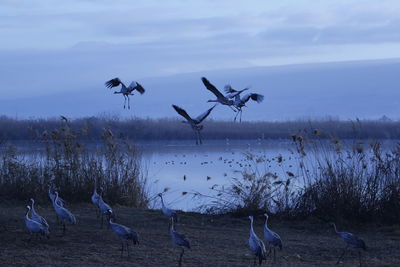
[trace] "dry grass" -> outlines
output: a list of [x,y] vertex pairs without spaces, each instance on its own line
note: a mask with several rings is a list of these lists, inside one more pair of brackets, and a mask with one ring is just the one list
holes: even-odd
[[[49,220],[52,238],[27,242],[28,234],[23,223],[24,205],[13,205],[8,203],[0,205],[0,245],[2,249],[0,253],[3,266],[169,266],[177,266],[180,249],[171,243],[168,232],[168,219],[162,215],[161,211],[143,210],[124,207],[114,207],[118,216],[118,222],[127,225],[139,233],[140,245],[133,248],[131,257],[120,258],[120,242],[110,229],[100,229],[93,207],[89,204],[70,206],[70,210],[76,214],[78,222],[75,226],[67,226],[67,235],[61,236],[61,229],[55,225],[54,212],[50,206],[39,206],[38,211]],[[227,216],[215,216],[192,213],[180,213],[181,220],[177,227],[178,231],[185,233],[191,241],[192,249],[184,254],[183,266],[252,266],[253,259],[247,246],[249,223],[247,218],[234,218]],[[270,227],[280,234],[284,242],[284,250],[278,254],[277,266],[333,266],[341,252],[344,244],[334,233],[330,226],[314,220],[300,221],[281,221],[271,218]],[[378,227],[366,225],[358,225],[345,229],[357,234],[365,240],[370,249],[364,254],[364,266],[400,266],[400,244],[399,227]],[[341,266],[357,266],[358,260],[356,252],[349,252]],[[257,217],[255,222],[257,235],[262,236],[262,217]],[[273,261],[269,257],[268,265]]]

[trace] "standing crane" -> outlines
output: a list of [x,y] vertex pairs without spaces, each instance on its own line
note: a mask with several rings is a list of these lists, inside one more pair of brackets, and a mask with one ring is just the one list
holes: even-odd
[[162,210],[163,214],[168,217],[171,218],[176,222],[178,222],[178,216],[176,212],[176,211],[170,209],[166,207],[163,200],[162,193],[160,193],[157,195],[161,198]]
[[99,190],[100,192],[100,194],[97,192],[97,186],[95,182],[95,185],[93,193],[91,197],[91,200],[94,205],[95,205],[96,209],[96,213],[98,218],[99,216],[100,211],[99,206],[99,200],[101,196],[102,188],[101,186]]
[[209,115],[216,105],[215,105],[194,119],[189,116],[185,110],[175,105],[171,105],[179,115],[180,115],[186,119],[186,121],[181,121],[190,125],[195,133],[196,137],[196,145],[201,144],[202,144],[202,140],[201,137],[200,132],[203,128],[203,125],[200,125]]
[[31,203],[31,216],[32,220],[33,220],[41,224],[48,229],[49,227],[48,223],[47,222],[43,217],[36,213],[34,206],[35,202],[33,198],[30,199]]
[[112,222],[112,218],[109,219],[109,224],[112,230],[120,239],[122,243],[121,258],[123,257],[124,245],[125,242],[126,244],[126,248],[129,258],[129,245],[128,241],[132,239],[133,245],[139,244],[138,235],[138,234],[130,229],[130,228],[123,225]]
[[28,241],[29,243],[31,240],[33,235],[43,235],[49,238],[49,229],[40,223],[39,223],[36,221],[29,218],[29,213],[31,209],[29,205],[27,207],[26,205],[27,211],[27,212],[24,218],[25,224],[30,234],[30,237]]
[[266,260],[266,249],[264,244],[261,239],[259,239],[257,235],[255,233],[253,227],[253,216],[250,216],[248,217],[251,222],[250,234],[249,237],[249,245],[250,249],[253,253],[255,255],[254,259],[254,263],[253,266],[257,265],[256,264],[256,260],[258,257],[260,267],[261,265],[263,260]]
[[63,235],[65,234],[66,228],[65,224],[65,220],[69,221],[72,224],[76,224],[76,219],[74,215],[67,209],[65,207],[59,206],[58,201],[59,199],[58,192],[55,192],[55,199],[53,202],[53,206],[56,213],[58,217],[63,225]]
[[282,241],[280,236],[276,233],[269,229],[268,224],[268,218],[269,218],[267,213],[266,213],[263,215],[267,218],[266,219],[264,227],[264,236],[265,240],[269,243],[269,255],[271,252],[271,246],[273,247],[274,255],[274,263],[276,260],[276,247],[279,247],[280,250],[282,250]]
[[174,243],[182,248],[182,250],[180,254],[180,257],[178,262],[178,266],[181,267],[182,265],[182,259],[185,251],[184,249],[185,247],[189,249],[191,248],[190,246],[190,242],[185,236],[185,235],[178,232],[174,229],[174,220],[172,216],[170,219],[169,229],[172,241]]
[[[365,250],[367,249],[365,242],[363,240],[351,233],[345,232],[338,232],[335,223],[331,223],[332,227],[333,226],[336,233],[338,235],[343,239],[346,244],[345,248],[344,248],[343,252],[336,263],[338,265],[340,261],[344,256],[348,248],[357,248]],[[358,251],[359,259],[360,267],[361,265],[361,251]]]
[[122,94],[124,97],[124,110],[126,106],[126,102],[128,101],[128,109],[130,109],[130,100],[129,96],[134,94],[131,93],[135,90],[136,90],[141,94],[145,93],[145,89],[138,82],[134,81],[127,87],[125,85],[118,77],[105,82],[105,86],[110,89],[117,86],[121,85],[120,91],[115,91],[114,94]]
[[[229,106],[234,112],[238,111],[231,106],[234,106],[234,101],[231,99],[225,96],[212,84],[204,77],[201,77],[202,81],[206,88],[214,94],[217,98],[218,99],[212,100],[208,100],[208,102],[215,102],[220,103],[220,104]],[[247,88],[236,92],[229,96],[232,98],[239,94],[245,90],[247,90]]]
[[[115,214],[112,209],[103,199],[101,195],[99,195],[98,205],[101,215],[101,229],[103,226],[104,215],[108,216],[107,217],[107,221],[111,220],[110,219],[110,218],[115,219]],[[109,228],[109,225],[108,226]]]

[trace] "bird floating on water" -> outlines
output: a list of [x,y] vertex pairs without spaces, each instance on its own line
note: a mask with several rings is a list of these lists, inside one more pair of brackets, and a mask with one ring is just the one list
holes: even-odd
[[259,265],[261,266],[263,260],[266,260],[266,249],[264,244],[260,238],[255,234],[253,227],[253,216],[248,217],[251,223],[249,238],[249,247],[250,249],[253,253],[255,257],[254,258],[254,267],[256,264],[256,260],[258,257]]
[[213,109],[214,109],[215,105],[206,111],[195,118],[190,117],[185,110],[175,105],[171,105],[179,115],[180,115],[186,119],[186,121],[181,121],[190,125],[195,133],[196,137],[196,145],[201,144],[202,144],[202,140],[200,132],[203,128],[203,125],[200,125],[209,115]]
[[124,108],[126,107],[126,103],[128,100],[128,109],[130,109],[130,100],[129,96],[134,94],[131,93],[135,90],[136,90],[141,94],[145,93],[145,89],[138,82],[134,81],[127,87],[125,85],[118,77],[105,82],[105,86],[108,88],[112,88],[121,85],[120,91],[115,91],[114,94],[122,94],[124,97]]
[[[353,234],[348,232],[338,232],[335,223],[331,223],[332,227],[333,226],[336,233],[338,235],[343,239],[346,244],[345,248],[344,248],[343,252],[336,263],[338,265],[340,261],[344,256],[348,248],[353,248],[366,250],[367,248],[365,242],[361,239]],[[361,267],[361,251],[358,251],[359,257],[359,261]]]

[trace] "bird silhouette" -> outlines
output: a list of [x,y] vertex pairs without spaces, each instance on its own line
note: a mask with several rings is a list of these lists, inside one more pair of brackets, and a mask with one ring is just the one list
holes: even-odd
[[255,257],[254,258],[254,262],[253,266],[257,265],[256,264],[256,260],[258,257],[260,267],[261,265],[263,260],[266,260],[266,249],[264,243],[258,237],[255,233],[253,227],[253,216],[250,216],[248,217],[251,223],[249,238],[249,245],[250,249],[253,253]]
[[121,253],[121,257],[123,257],[124,245],[125,242],[127,248],[126,248],[129,258],[129,245],[128,241],[132,239],[133,245],[139,244],[138,235],[137,233],[133,231],[128,227],[124,226],[124,225],[112,222],[112,218],[109,219],[109,224],[113,232],[120,238],[122,245]]
[[157,195],[161,198],[162,210],[163,214],[168,217],[171,218],[176,222],[178,222],[178,216],[176,212],[176,211],[170,209],[165,206],[164,201],[162,195],[162,193],[160,193]]
[[130,100],[129,96],[134,94],[131,93],[135,90],[137,90],[140,94],[144,94],[145,90],[142,86],[142,85],[135,81],[131,82],[131,83],[127,88],[125,85],[118,77],[105,82],[105,86],[108,88],[112,88],[121,85],[120,91],[115,91],[114,94],[122,94],[124,97],[124,108],[126,108],[126,103],[128,100],[128,109],[130,109]]
[[280,236],[276,233],[269,229],[268,224],[268,218],[269,218],[267,213],[263,214],[266,218],[264,228],[264,236],[265,240],[269,243],[269,253],[267,254],[271,253],[271,249],[273,248],[274,254],[274,263],[276,260],[276,247],[279,247],[280,250],[282,250],[282,241]]
[[30,218],[29,217],[29,213],[31,209],[29,205],[25,207],[28,209],[24,218],[25,224],[30,234],[30,239],[29,237],[28,242],[30,242],[32,238],[33,235],[42,235],[48,237],[49,237],[49,229],[42,224]]
[[180,247],[182,248],[179,259],[178,264],[178,266],[182,266],[182,259],[185,251],[184,249],[185,247],[189,249],[191,248],[190,243],[190,242],[186,237],[185,235],[178,232],[174,229],[174,219],[172,216],[170,219],[169,229],[172,241],[174,243]]
[[65,221],[71,222],[69,223],[73,224],[76,224],[76,219],[74,215],[67,209],[65,207],[59,206],[58,202],[59,200],[58,192],[55,192],[55,196],[56,196],[53,202],[53,206],[58,218],[59,218],[63,226],[63,233],[64,235],[66,230]]

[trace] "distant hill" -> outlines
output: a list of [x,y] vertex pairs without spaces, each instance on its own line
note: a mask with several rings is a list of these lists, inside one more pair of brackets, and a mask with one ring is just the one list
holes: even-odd
[[[204,75],[221,90],[226,83],[230,83],[234,88],[242,88],[251,85],[251,90],[265,95],[265,99],[262,104],[250,103],[243,113],[243,120],[280,120],[304,118],[319,118],[327,116],[331,116],[342,119],[354,118],[371,119],[377,119],[385,116],[391,119],[398,119],[400,112],[400,94],[398,78],[400,71],[400,60],[377,60],[375,61],[363,61],[331,63],[295,65],[238,69],[183,74],[164,77],[147,78],[139,80],[146,90],[144,95],[135,94],[131,99],[132,110],[123,110],[123,97],[104,87],[104,81],[95,80],[91,76],[84,84],[89,84],[92,79],[93,85],[72,90],[67,84],[63,92],[25,98],[9,99],[0,100],[0,114],[15,117],[54,117],[62,114],[69,117],[93,116],[104,114],[108,115],[147,117],[177,117],[175,111],[171,108],[171,104],[176,104],[186,109],[190,114],[198,115],[212,104],[206,102],[214,96],[205,89],[200,79]],[[225,106],[217,106],[211,117],[218,119],[233,119],[233,112]],[[76,70],[82,74],[84,70]]]

